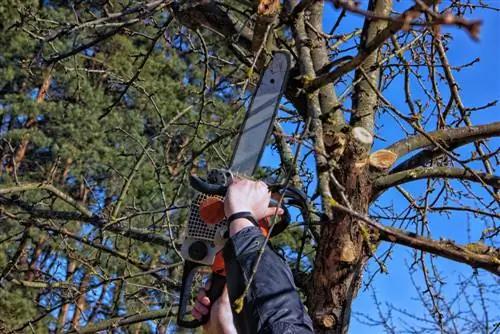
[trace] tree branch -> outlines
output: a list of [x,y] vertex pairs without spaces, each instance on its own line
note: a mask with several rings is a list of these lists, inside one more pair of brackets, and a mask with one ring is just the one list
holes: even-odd
[[382,240],[406,246],[440,256],[444,257],[451,260],[469,265],[473,268],[481,268],[494,274],[500,276],[500,249],[493,249],[491,254],[483,254],[477,253],[473,247],[461,246],[449,240],[445,241],[438,241],[407,232],[391,227],[384,227],[384,230],[378,230],[380,240]]
[[417,180],[427,178],[445,178],[458,179],[479,182],[478,177],[486,184],[491,186],[497,189],[500,188],[500,177],[476,171],[472,172],[461,168],[449,167],[420,167],[413,169],[399,172],[377,178],[373,183],[375,192],[379,192],[391,187]]
[[[377,48],[378,51],[373,52],[365,57],[360,67],[355,74],[355,81],[360,81],[354,87],[352,102],[353,110],[350,122],[350,126],[356,126],[364,128],[372,135],[374,134],[375,118],[378,102],[378,97],[376,91],[369,88],[373,86],[377,87],[379,80],[381,71],[379,65],[381,51]],[[378,36],[379,32],[384,30],[388,26],[388,22],[383,20],[366,20],[361,34],[360,49],[364,51]],[[392,0],[373,0],[369,2],[369,7],[373,7],[373,13],[380,15],[389,15],[392,9]]]
[[[66,202],[76,208],[80,214],[68,212],[52,212],[40,210],[33,211],[33,214],[39,218],[80,220],[87,222],[99,228],[103,228],[107,224],[109,224],[109,220],[95,215],[90,211],[78,203],[71,197],[50,184],[38,183],[28,183],[17,186],[0,189],[0,195],[11,194],[26,191],[37,190],[39,189],[48,191]],[[126,237],[129,237],[135,240],[146,242],[163,246],[170,243],[170,239],[162,235],[143,229],[134,228],[127,225],[126,227],[119,224],[114,224],[106,229],[106,231],[114,232]],[[12,203],[22,208],[31,214],[31,210],[26,204],[19,201],[12,201]]]
[[[310,51],[312,61],[316,74],[329,63],[329,53],[327,47],[328,43],[324,43],[324,36],[319,33],[323,31],[323,18],[324,6],[323,1],[315,1],[309,10],[310,12],[310,16],[309,21],[306,21],[306,31],[313,46]],[[328,118],[328,122],[323,122],[323,126],[331,126],[335,132],[336,131],[345,125],[344,115],[340,108],[338,108],[339,102],[335,92],[335,87],[331,84],[322,87],[319,92],[319,101],[322,113],[323,114],[329,114]],[[296,6],[298,7],[307,2],[308,1],[302,1]]]
[[[358,54],[349,62],[345,63],[329,73],[312,80],[305,88],[308,92],[312,92],[327,84],[335,81],[345,74],[358,67],[364,60],[381,46],[384,41],[404,27],[405,22],[419,16],[423,9],[420,4],[416,4],[402,14],[400,15],[401,19],[391,21],[388,26],[377,34],[370,42],[366,44],[364,48],[361,48]],[[433,0],[424,0],[425,4],[428,6],[432,5],[435,1]]]
[[[413,151],[433,145],[433,143],[427,138],[429,137],[438,142],[443,146],[448,147],[457,145],[461,146],[474,141],[491,137],[500,136],[500,122],[495,122],[490,124],[475,126],[471,126],[456,128],[449,128],[428,133],[428,137],[423,135],[421,134],[409,137],[397,142],[386,148],[387,150],[391,151],[401,157]],[[395,170],[402,167],[397,166]],[[430,153],[433,151],[428,151],[426,152]]]
[[139,313],[131,315],[127,315],[102,321],[100,322],[83,328],[73,329],[66,333],[76,333],[81,334],[94,333],[102,331],[109,329],[113,329],[124,326],[130,325],[141,322],[146,321],[164,318],[171,315],[171,307],[163,309],[154,311],[146,312]]
[[[251,50],[251,42],[253,38],[253,33],[246,27],[238,29],[232,17],[215,2],[211,1],[204,1],[191,5],[189,1],[188,1],[186,6],[179,8],[174,11],[175,16],[181,24],[193,30],[199,29],[201,27],[205,27],[210,29],[224,37],[228,41],[234,41],[237,44],[242,47],[247,51]],[[227,45],[232,46],[231,42]]]
[[72,206],[85,216],[89,218],[95,216],[92,212],[81,205],[75,200],[70,196],[55,187],[51,184],[43,183],[28,183],[6,188],[0,188],[0,195],[12,194],[15,193],[34,190],[45,190],[59,198]]
[[458,262],[466,264],[474,268],[479,268],[490,272],[500,277],[500,250],[490,247],[486,247],[487,251],[485,255],[481,250],[475,247],[462,246],[458,245],[451,241],[438,241],[394,228],[385,226],[370,219],[366,216],[348,208],[338,203],[330,197],[328,200],[334,210],[342,211],[359,219],[366,223],[378,232],[378,239],[406,246],[433,254]]

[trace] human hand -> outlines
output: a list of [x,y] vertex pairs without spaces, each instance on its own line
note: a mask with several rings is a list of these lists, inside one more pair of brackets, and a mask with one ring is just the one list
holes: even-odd
[[207,292],[210,288],[212,282],[208,282],[203,289],[199,291],[192,313],[192,314],[196,319],[201,320],[202,316],[208,314],[210,311],[210,320],[203,326],[204,330],[204,333],[211,334],[237,334],[236,328],[234,326],[233,318],[228,293],[227,286],[225,286],[221,295],[215,302],[210,300],[206,295]]
[[253,181],[245,179],[235,179],[228,188],[224,201],[224,206],[226,217],[228,217],[235,213],[247,211],[252,213],[252,214],[257,221],[261,220],[264,218],[273,216],[276,214],[280,215],[284,213],[281,208],[269,207],[269,203],[271,195],[265,182],[259,181]]

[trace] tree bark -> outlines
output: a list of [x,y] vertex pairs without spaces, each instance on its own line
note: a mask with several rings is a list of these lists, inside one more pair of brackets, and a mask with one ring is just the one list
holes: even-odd
[[72,328],[78,328],[81,315],[85,308],[85,291],[90,278],[89,274],[85,273],[83,278],[82,279],[79,290],[79,296],[77,299],[75,306],[74,314],[72,320]]
[[[362,273],[370,254],[364,244],[369,244],[369,236],[362,222],[348,214],[335,212],[331,221],[325,223],[316,254],[314,274],[308,302],[316,333],[348,333],[352,302],[356,295],[362,278]],[[371,200],[372,186],[368,176],[367,160],[372,142],[374,130],[374,117],[379,99],[371,87],[378,84],[380,69],[371,69],[378,64],[380,55],[378,49],[368,53],[360,65],[367,73],[367,77],[362,76],[358,70],[355,77],[360,81],[354,88],[353,103],[353,110],[350,123],[353,128],[349,128],[345,134],[337,130],[331,138],[325,137],[325,142],[332,142],[326,148],[326,155],[338,160],[337,167],[332,166],[330,185],[332,199],[358,212],[366,215]],[[360,53],[364,52],[376,40],[387,25],[385,21],[367,19],[362,35]],[[369,9],[380,15],[389,15],[392,7],[392,0],[374,0],[370,2]]]
[[[21,140],[21,142],[14,156],[11,161],[6,168],[8,173],[16,173],[18,169],[26,154],[29,142],[29,136],[25,135]],[[36,97],[36,103],[41,104],[44,100],[48,90],[50,86],[50,82],[52,77],[52,68],[46,75]],[[36,121],[36,116],[31,114],[28,118],[25,125],[25,129],[29,129],[35,125]]]
[[41,256],[43,248],[45,244],[48,239],[48,235],[42,235],[37,243],[33,252],[33,254],[29,267],[29,269],[26,275],[26,279],[27,281],[31,281],[35,279],[38,275],[37,275],[36,271],[38,267],[37,263],[40,256]]
[[[66,320],[67,314],[69,309],[70,303],[65,303],[61,308],[59,315],[58,322],[58,332],[63,332],[64,327]],[[76,261],[71,259],[68,259],[67,279],[71,278],[76,268]]]
[[[347,333],[350,319],[352,301],[356,295],[362,276],[362,271],[368,259],[363,234],[360,227],[361,223],[350,215],[336,212],[333,220],[325,223],[317,251],[311,289],[309,296],[308,304],[315,327],[316,333]],[[332,198],[337,201],[351,207],[356,212],[367,213],[370,200],[372,187],[368,178],[368,169],[366,163],[360,163],[368,154],[365,143],[359,143],[351,132],[347,137],[346,149],[339,166],[333,173],[336,180],[342,185],[343,189],[339,189],[335,182],[331,182]],[[344,203],[346,198],[349,203]]]
[[[380,68],[379,64],[381,56],[380,48],[368,55],[356,72],[355,81],[361,80],[354,88],[353,105],[353,113],[350,122],[352,126],[360,126],[364,128],[372,134],[374,133],[374,127],[376,110],[378,106],[378,96],[373,91],[372,87],[379,87]],[[367,17],[365,20],[365,25],[362,32],[360,49],[363,50],[376,39],[380,32],[386,28],[388,24],[385,20],[371,20]],[[369,6],[369,10],[372,10],[375,14],[386,16],[390,15],[392,7],[392,0],[371,0]],[[363,73],[367,73],[364,79]]]

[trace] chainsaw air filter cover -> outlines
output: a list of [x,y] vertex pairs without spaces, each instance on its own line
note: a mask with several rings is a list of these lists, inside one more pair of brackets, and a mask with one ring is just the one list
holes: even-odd
[[200,214],[200,208],[205,201],[210,197],[214,197],[223,202],[223,197],[215,195],[207,195],[202,193],[198,193],[190,205],[186,239],[182,244],[181,253],[185,260],[189,260],[195,262],[207,265],[212,265],[216,254],[223,248],[227,238],[228,227],[227,220],[224,218],[217,223],[208,223],[203,221]]

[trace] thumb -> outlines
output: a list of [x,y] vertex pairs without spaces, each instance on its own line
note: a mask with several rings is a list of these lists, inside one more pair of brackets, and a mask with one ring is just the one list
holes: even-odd
[[264,219],[265,218],[270,217],[272,217],[276,215],[280,216],[283,215],[284,211],[282,208],[272,207],[268,207],[266,210]]

